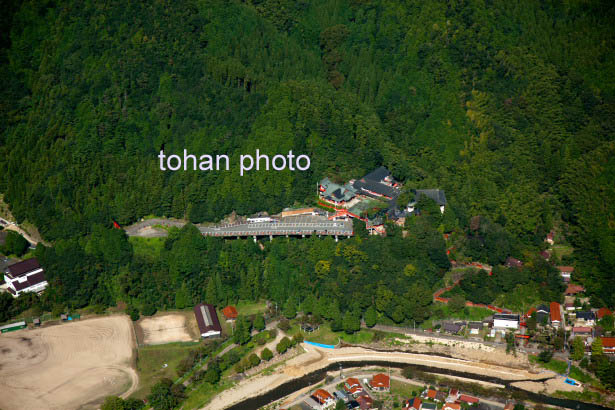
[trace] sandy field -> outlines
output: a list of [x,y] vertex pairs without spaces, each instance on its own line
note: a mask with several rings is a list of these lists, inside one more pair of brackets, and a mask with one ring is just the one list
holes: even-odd
[[194,315],[189,311],[190,315],[182,313],[168,313],[144,318],[137,322],[138,329],[137,330],[139,342],[146,345],[152,345],[169,343],[174,342],[183,342],[196,340],[192,327],[196,325],[196,320],[193,325],[191,318],[194,319]]
[[135,390],[139,380],[132,366],[135,343],[134,333],[130,319],[126,316],[112,316],[86,320],[29,330],[22,330],[0,335],[0,392],[0,406],[3,410],[20,409],[59,409],[95,408],[106,396],[122,394],[125,398]]

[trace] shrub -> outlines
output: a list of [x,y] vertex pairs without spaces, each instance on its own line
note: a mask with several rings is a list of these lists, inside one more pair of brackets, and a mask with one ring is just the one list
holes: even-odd
[[284,319],[282,319],[278,324],[278,328],[284,331],[288,331],[290,328],[290,324],[288,320]]
[[291,346],[291,342],[289,338],[288,340],[288,337],[285,337],[277,344],[276,349],[278,353],[282,354]]
[[145,316],[151,316],[155,314],[157,310],[157,309],[153,304],[149,303],[146,304],[142,306],[141,313]]
[[260,359],[255,353],[253,353],[248,357],[251,367],[254,367],[259,365],[261,360]]
[[266,348],[265,347],[261,353],[261,359],[265,361],[268,361],[272,359],[273,358],[273,354],[270,349]]
[[139,320],[140,316],[138,309],[131,305],[130,305],[126,308],[126,312],[130,317],[132,321],[135,321]]
[[548,350],[544,350],[543,352],[542,350],[538,356],[538,360],[544,363],[546,363],[550,361],[553,356],[553,352]]
[[294,335],[293,339],[292,344],[295,345],[304,341],[304,337],[303,334],[299,333],[298,333]]
[[263,331],[265,328],[265,321],[263,316],[261,315],[257,315],[254,320],[253,325],[253,327],[259,331]]

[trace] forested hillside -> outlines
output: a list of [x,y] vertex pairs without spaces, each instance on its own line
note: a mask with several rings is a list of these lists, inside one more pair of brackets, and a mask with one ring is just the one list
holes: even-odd
[[[284,207],[313,200],[315,183],[325,175],[342,180],[359,177],[379,165],[386,165],[408,188],[444,188],[451,208],[450,226],[467,231],[472,217],[481,216],[488,231],[474,234],[479,249],[490,235],[514,255],[541,244],[547,230],[557,226],[574,245],[581,278],[592,293],[613,307],[615,298],[608,287],[615,271],[615,51],[615,5],[610,1],[390,1],[364,0],[292,1],[288,0],[135,2],[45,1],[34,0],[7,6],[1,21],[0,188],[18,221],[30,221],[58,248],[52,252],[76,252],[74,259],[96,257],[86,246],[115,220],[124,225],[150,214],[187,218],[194,222],[218,220],[231,212],[278,211]],[[231,154],[231,161],[258,148],[267,153],[306,153],[313,159],[308,172],[253,172],[241,178],[238,172],[163,172],[158,169],[157,152],[178,153],[185,149],[198,154]],[[122,266],[131,257],[129,248],[123,261],[120,251],[110,266]],[[97,273],[77,278],[95,287]],[[85,298],[75,304],[90,303],[92,294],[82,289]]]

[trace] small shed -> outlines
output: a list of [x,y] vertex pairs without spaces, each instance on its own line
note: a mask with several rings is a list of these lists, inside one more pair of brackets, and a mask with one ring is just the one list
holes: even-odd
[[483,323],[481,322],[470,322],[468,325],[469,331],[470,329],[470,334],[477,335],[475,334],[479,334],[483,327]]
[[311,333],[319,329],[319,325],[315,324],[311,324],[303,323],[305,324],[301,324],[301,330],[307,333]]
[[68,318],[67,314],[63,314],[65,313],[61,314],[61,320],[63,321],[67,321],[68,319]]
[[39,318],[34,318],[33,321],[34,326],[38,326],[37,327],[41,325],[41,322]]
[[225,317],[227,321],[231,321],[235,320],[238,316],[238,312],[234,306],[229,305],[225,307],[222,311],[222,312]]
[[10,324],[5,325],[1,327],[0,328],[0,333],[6,333],[22,329],[25,329],[27,326],[25,321],[20,321],[22,322],[18,322]]

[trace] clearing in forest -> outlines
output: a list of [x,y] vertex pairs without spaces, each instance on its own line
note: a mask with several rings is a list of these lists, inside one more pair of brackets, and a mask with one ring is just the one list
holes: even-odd
[[163,313],[150,317],[146,317],[136,322],[136,329],[138,340],[140,345],[154,345],[175,342],[185,342],[198,340],[196,328],[196,321],[192,312],[174,312],[172,313]]

